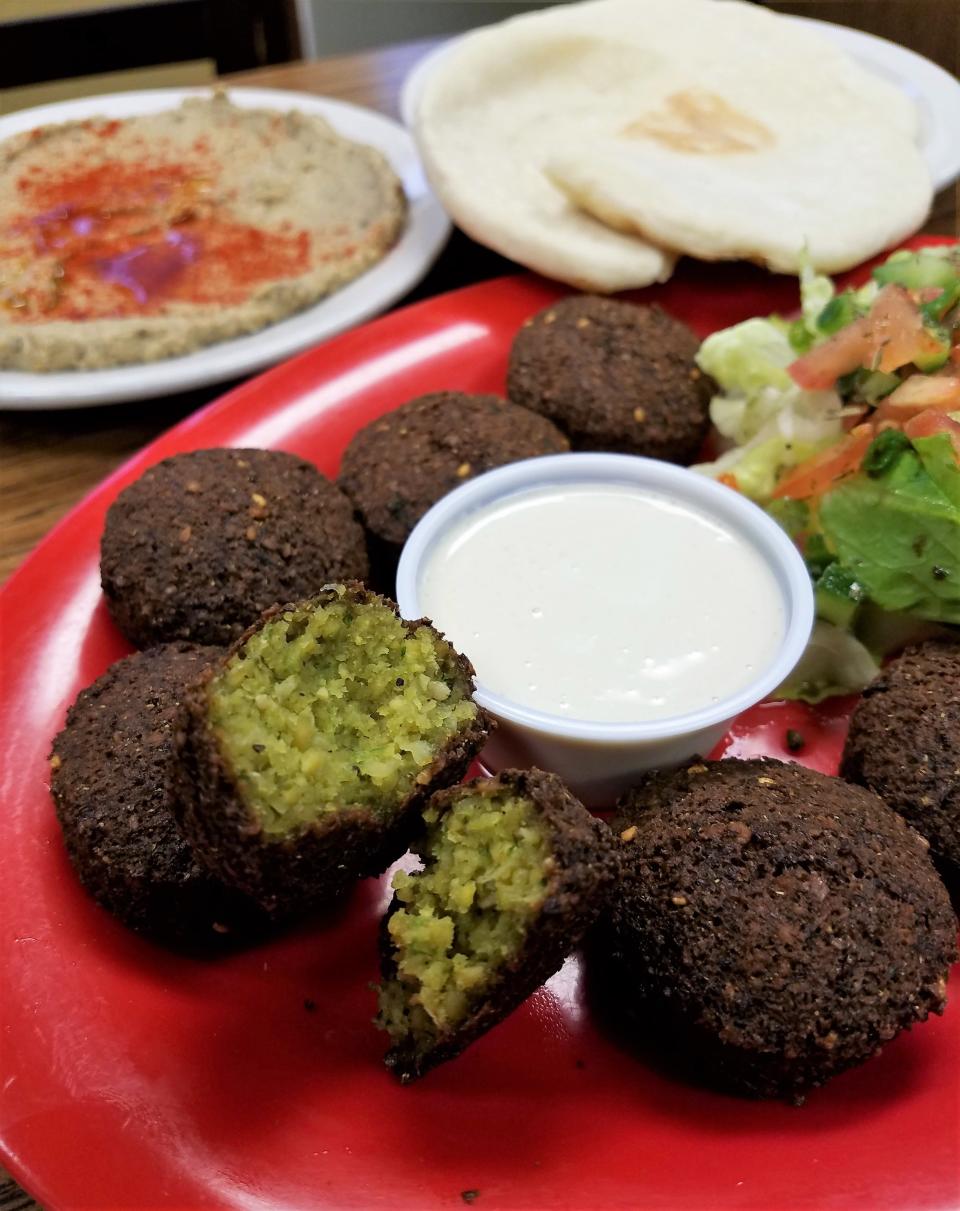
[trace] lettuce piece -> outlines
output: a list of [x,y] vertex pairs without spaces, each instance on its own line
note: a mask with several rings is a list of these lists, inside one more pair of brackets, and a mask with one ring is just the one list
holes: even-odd
[[871,279],[863,286],[854,292],[858,306],[862,313],[867,314],[880,291],[880,285],[876,280]]
[[919,456],[926,472],[948,499],[960,509],[960,471],[952,441],[947,433],[939,433],[928,437],[913,439],[913,445]]
[[887,612],[869,601],[859,609],[854,628],[856,636],[878,660],[898,653],[907,646],[935,638],[960,638],[960,632],[948,625],[922,620],[911,614]]
[[720,395],[713,397],[710,406],[710,417],[715,428],[722,437],[739,445],[746,444],[754,438],[781,409],[784,396],[780,391],[765,389],[752,397]]
[[[696,359],[699,367],[716,381],[721,391],[710,403],[711,421],[722,438],[735,445],[762,444],[774,438],[803,442],[811,446],[828,443],[842,436],[843,403],[836,391],[804,391],[794,383],[787,370],[797,356],[796,339],[791,333],[802,325],[811,344],[826,337],[816,323],[822,311],[835,297],[831,279],[816,274],[807,266],[800,283],[804,302],[804,318],[791,325],[775,316],[750,319],[711,335],[702,343]],[[758,489],[750,494],[760,498],[773,489]],[[796,465],[800,458],[781,463],[784,468]]]
[[[739,414],[740,428],[736,430],[736,445],[711,463],[701,464],[692,468],[715,479],[725,475],[733,476],[738,489],[759,503],[768,503],[780,476],[836,442],[843,434],[843,421],[848,412],[834,392],[807,392],[794,387],[790,391],[778,393],[769,415],[764,415],[765,402],[762,398]],[[719,396],[710,407],[716,423],[716,409],[721,400]],[[762,416],[762,423],[755,429],[754,422]],[[724,404],[736,402],[723,400]]]
[[785,369],[796,357],[782,325],[768,319],[753,318],[708,336],[702,344],[696,358],[698,366],[715,380],[722,391],[752,397],[766,387],[786,389],[793,383]]
[[872,469],[851,477],[823,497],[818,516],[826,542],[844,568],[864,587],[867,597],[885,610],[909,612],[932,621],[960,623],[960,473],[945,435],[893,442],[883,433],[870,448],[864,464]]
[[822,449],[821,445],[788,440],[780,435],[736,450],[737,458],[730,460],[730,465],[726,473],[733,475],[738,491],[758,502],[765,502],[770,500],[781,475],[788,469],[798,465]]
[[810,510],[808,504],[804,501],[787,498],[779,498],[768,505],[766,510],[770,515],[790,537],[796,540],[807,530],[810,524]]
[[848,631],[819,619],[815,624],[810,640],[798,665],[771,696],[777,698],[798,699],[815,704],[832,696],[861,692],[872,681],[879,671],[879,665],[865,646]]
[[813,338],[822,338],[823,334],[818,323],[822,313],[835,297],[835,289],[831,278],[816,273],[808,259],[802,266],[800,276],[801,311],[804,325]]

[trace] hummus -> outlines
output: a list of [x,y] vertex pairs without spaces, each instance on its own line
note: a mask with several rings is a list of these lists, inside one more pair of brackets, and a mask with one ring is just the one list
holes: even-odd
[[341,287],[383,257],[398,237],[407,210],[399,180],[378,150],[342,139],[322,118],[295,112],[241,109],[217,94],[184,102],[179,108],[120,121],[101,119],[38,128],[0,144],[0,368],[34,371],[97,369],[172,357],[269,326]]

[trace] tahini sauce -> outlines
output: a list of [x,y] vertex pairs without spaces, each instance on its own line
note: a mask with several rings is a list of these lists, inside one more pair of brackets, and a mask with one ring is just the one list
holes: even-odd
[[597,722],[636,722],[669,717],[709,706],[745,687],[774,657],[785,631],[784,603],[773,572],[747,539],[687,502],[631,485],[585,483],[532,489],[500,500],[467,516],[441,537],[421,572],[419,587],[421,610],[473,661],[481,686],[518,703],[553,715]]

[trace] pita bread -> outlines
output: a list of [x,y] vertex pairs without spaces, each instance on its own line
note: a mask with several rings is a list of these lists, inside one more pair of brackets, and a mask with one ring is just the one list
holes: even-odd
[[417,109],[414,132],[431,184],[456,223],[474,239],[539,272],[582,289],[604,293],[643,286],[669,278],[676,258],[637,236],[620,232],[579,209],[543,172],[543,159],[564,149],[563,123],[544,111],[543,92],[549,91],[556,72],[590,54],[590,40],[576,37],[570,45],[542,39],[534,13],[466,36],[426,80]]
[[[595,0],[523,16],[468,36],[427,78],[415,124],[428,172],[455,220],[476,238],[541,271],[591,289],[616,290],[664,277],[670,264],[663,247],[707,259],[748,258],[781,270],[797,270],[806,249],[819,270],[847,268],[900,239],[921,224],[933,197],[928,171],[916,144],[918,113],[903,92],[861,68],[837,47],[795,23],[740,0]],[[610,238],[617,234],[650,242],[616,245]]]

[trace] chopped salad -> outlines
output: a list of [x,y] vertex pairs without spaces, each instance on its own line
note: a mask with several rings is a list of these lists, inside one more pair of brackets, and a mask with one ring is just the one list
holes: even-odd
[[801,276],[802,313],[798,319],[754,318],[712,335],[702,344],[697,361],[721,389],[711,403],[711,418],[727,449],[715,460],[698,468],[761,503],[799,543],[814,581],[819,621],[804,661],[780,694],[817,701],[832,694],[860,690],[876,675],[878,658],[910,640],[960,624],[960,243],[893,253],[863,287],[837,292],[831,280],[806,269]]

